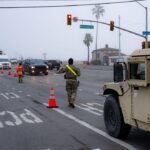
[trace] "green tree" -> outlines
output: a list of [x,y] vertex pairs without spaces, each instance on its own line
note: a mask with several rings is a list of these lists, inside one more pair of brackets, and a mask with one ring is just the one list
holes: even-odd
[[89,46],[90,48],[90,43],[94,42],[93,41],[93,38],[90,33],[86,33],[84,38],[83,42],[87,47],[88,52],[87,61],[88,65],[89,63],[89,54],[90,56],[89,52],[90,52]]

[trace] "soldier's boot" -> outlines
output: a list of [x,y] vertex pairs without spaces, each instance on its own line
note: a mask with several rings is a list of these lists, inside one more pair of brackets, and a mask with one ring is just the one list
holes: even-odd
[[71,107],[72,107],[72,103],[69,103],[68,106]]
[[70,107],[75,108],[74,101],[73,97],[72,99],[71,97],[70,106]]
[[68,104],[69,102],[68,106],[71,107],[71,97],[68,93]]
[[23,83],[23,78],[21,76],[21,83]]
[[20,77],[18,77],[18,81],[20,84]]
[[75,108],[75,105],[72,103],[70,104],[72,108]]

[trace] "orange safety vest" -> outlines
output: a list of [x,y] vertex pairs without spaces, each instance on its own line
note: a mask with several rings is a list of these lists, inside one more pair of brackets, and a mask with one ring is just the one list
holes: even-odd
[[22,75],[23,70],[22,66],[18,66],[17,69],[17,71],[18,75]]

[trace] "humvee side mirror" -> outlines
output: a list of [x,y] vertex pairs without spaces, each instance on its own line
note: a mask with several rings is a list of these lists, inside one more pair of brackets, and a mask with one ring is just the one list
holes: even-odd
[[118,82],[123,81],[123,77],[124,79],[123,74],[123,65],[122,64],[117,62],[118,63],[114,63],[113,69],[114,67],[113,71],[114,69],[114,82]]

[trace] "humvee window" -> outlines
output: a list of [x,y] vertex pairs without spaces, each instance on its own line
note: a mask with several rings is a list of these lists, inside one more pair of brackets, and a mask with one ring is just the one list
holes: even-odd
[[145,63],[131,63],[130,66],[130,78],[132,79],[145,80]]

